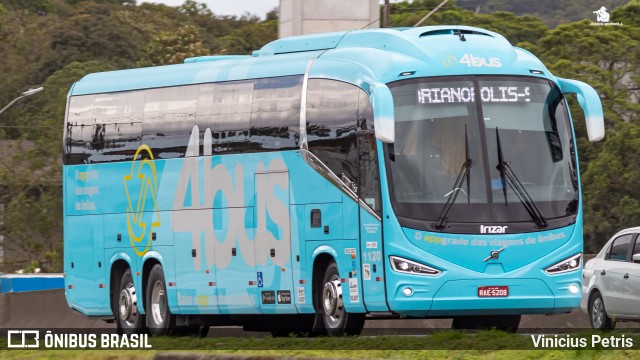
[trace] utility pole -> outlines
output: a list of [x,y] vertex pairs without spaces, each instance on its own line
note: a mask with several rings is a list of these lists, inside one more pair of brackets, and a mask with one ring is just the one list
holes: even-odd
[[383,28],[388,28],[390,24],[389,25],[390,17],[390,9],[389,0],[385,0],[385,2],[383,12]]
[[419,21],[413,26],[416,27],[420,25],[422,23],[429,17],[434,13],[440,9],[443,5],[449,1],[450,0],[444,0],[435,8]]

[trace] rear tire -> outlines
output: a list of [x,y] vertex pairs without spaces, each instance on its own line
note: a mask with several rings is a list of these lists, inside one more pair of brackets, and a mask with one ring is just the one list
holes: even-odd
[[131,270],[127,268],[124,272],[118,286],[118,291],[114,295],[113,302],[116,315],[117,331],[120,334],[128,334],[143,333],[146,331],[145,320],[145,315],[141,314],[138,309],[138,301],[141,301],[139,294],[137,294],[133,281]]
[[452,327],[453,329],[468,330],[484,330],[493,329],[510,332],[516,332],[519,326],[521,315],[485,315],[481,316],[461,316],[453,318]]
[[358,335],[360,334],[364,325],[366,313],[348,313],[343,305],[342,292],[342,285],[338,270],[336,263],[332,260],[326,268],[322,282],[318,284],[319,306],[327,333],[331,336]]
[[168,304],[164,274],[161,265],[155,264],[150,272],[148,278],[145,297],[146,301],[147,325],[152,336],[157,336],[170,335],[175,328],[175,316],[171,314]]
[[589,311],[590,321],[592,328],[596,329],[605,330],[612,330],[616,327],[616,322],[607,315],[603,299],[599,291],[592,294],[592,298],[589,304]]

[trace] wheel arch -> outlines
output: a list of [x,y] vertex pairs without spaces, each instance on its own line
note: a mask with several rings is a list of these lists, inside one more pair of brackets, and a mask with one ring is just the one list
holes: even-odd
[[142,277],[141,281],[142,295],[142,299],[141,303],[139,307],[146,313],[145,309],[146,301],[146,291],[148,278],[152,268],[156,265],[160,265],[164,270],[164,264],[162,256],[158,252],[152,251],[154,252],[149,252],[143,257],[142,262]]
[[112,256],[110,260],[110,274],[109,287],[110,305],[113,315],[117,316],[114,299],[115,299],[115,292],[118,291],[122,277],[124,273],[127,269],[132,269],[131,264],[131,258],[125,253],[117,253]]
[[607,308],[605,303],[604,303],[605,299],[600,290],[597,286],[595,286],[590,290],[587,303],[587,311],[590,315],[593,300],[596,294],[600,294],[600,295],[602,299],[603,303],[605,306],[605,312]]
[[319,310],[320,301],[318,289],[319,285],[323,280],[325,270],[332,261],[337,264],[338,252],[330,246],[324,245],[317,248],[312,255],[313,262],[312,283],[312,296],[314,309],[318,312]]

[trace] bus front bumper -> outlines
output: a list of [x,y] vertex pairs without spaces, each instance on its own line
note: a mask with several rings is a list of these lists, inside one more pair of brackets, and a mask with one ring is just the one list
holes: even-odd
[[[542,279],[476,279],[447,281],[439,288],[435,289],[424,281],[400,281],[395,283],[395,288],[388,300],[391,310],[402,315],[420,317],[444,317],[468,315],[505,315],[528,314],[553,314],[569,312],[579,306],[581,297],[579,280],[570,277],[554,283],[555,287],[554,292]],[[497,297],[479,297],[478,292],[478,287],[493,286],[508,287],[508,295]],[[408,295],[407,288],[411,289],[411,295]]]

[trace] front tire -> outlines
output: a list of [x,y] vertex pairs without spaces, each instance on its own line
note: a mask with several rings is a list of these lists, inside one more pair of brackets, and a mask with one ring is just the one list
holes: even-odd
[[589,311],[590,321],[592,328],[596,329],[605,330],[612,330],[615,328],[616,322],[607,315],[603,299],[599,292],[595,292],[590,302]]
[[132,334],[145,332],[145,316],[139,313],[138,306],[138,301],[141,301],[139,294],[137,294],[133,281],[132,274],[130,269],[126,269],[121,278],[118,288],[118,292],[114,293],[114,297],[113,301],[115,306],[117,329],[119,334]]
[[348,313],[343,305],[342,286],[336,263],[332,261],[327,267],[324,274],[323,280],[319,285],[318,293],[320,294],[319,304],[323,319],[324,324],[328,335],[333,336],[354,335],[359,335],[363,329],[366,314],[362,313]]
[[175,328],[175,316],[171,314],[168,304],[164,274],[161,265],[155,264],[151,270],[148,277],[146,293],[146,298],[147,325],[152,336],[159,336],[168,335],[171,330]]

